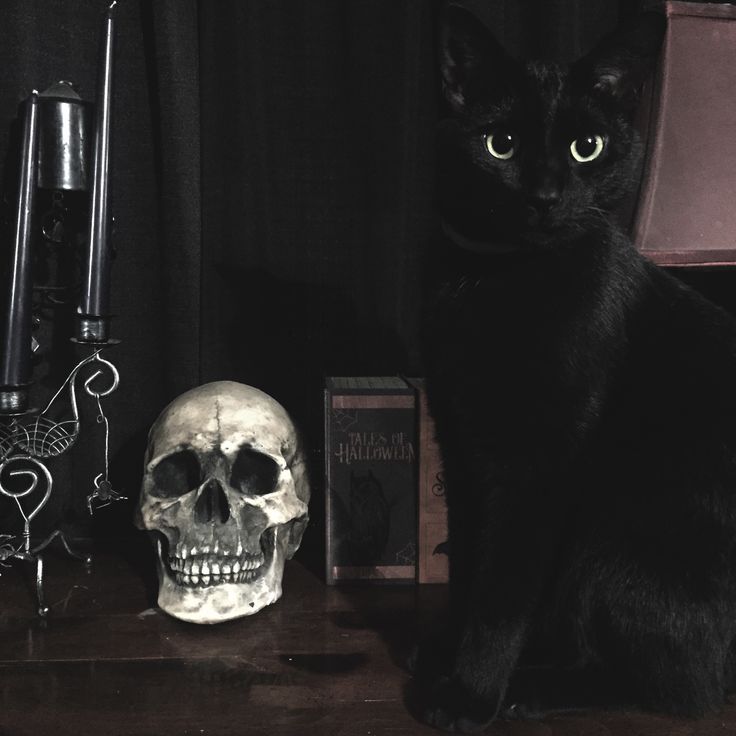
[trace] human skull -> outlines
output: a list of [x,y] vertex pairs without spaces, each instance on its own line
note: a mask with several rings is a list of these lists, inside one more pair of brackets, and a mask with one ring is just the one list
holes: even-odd
[[256,612],[281,597],[284,562],[297,551],[308,520],[309,488],[304,459],[295,427],[283,407],[271,397],[256,388],[228,381],[204,384],[179,396],[164,409],[150,430],[135,526],[153,533],[158,557],[159,607],[176,618],[197,623],[216,623]]

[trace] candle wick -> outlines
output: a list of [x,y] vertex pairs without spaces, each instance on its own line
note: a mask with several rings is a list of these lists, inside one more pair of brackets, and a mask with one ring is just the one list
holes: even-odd
[[117,4],[117,0],[112,0],[112,3],[109,5],[108,10],[108,11],[113,9],[116,5]]

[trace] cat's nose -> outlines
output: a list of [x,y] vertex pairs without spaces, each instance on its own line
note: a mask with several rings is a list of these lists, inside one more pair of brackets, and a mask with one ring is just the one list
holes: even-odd
[[544,215],[560,202],[560,190],[552,186],[545,186],[534,190],[529,196],[527,201],[530,209],[536,214],[541,216]]

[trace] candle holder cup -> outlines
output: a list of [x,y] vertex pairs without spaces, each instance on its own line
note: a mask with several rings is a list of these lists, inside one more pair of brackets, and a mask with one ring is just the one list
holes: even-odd
[[30,383],[23,386],[13,386],[0,389],[0,417],[14,416],[23,414],[29,411],[29,393]]

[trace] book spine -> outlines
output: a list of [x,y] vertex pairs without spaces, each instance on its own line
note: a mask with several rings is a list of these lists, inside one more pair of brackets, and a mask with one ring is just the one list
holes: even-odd
[[332,487],[332,478],[330,456],[330,439],[332,435],[331,412],[331,391],[325,387],[324,394],[324,415],[325,449],[324,453],[325,467],[325,545],[326,552],[325,561],[325,580],[328,585],[333,585],[335,581],[332,574],[333,566],[331,562],[334,547],[332,536],[332,525],[330,521],[333,517],[330,488]]
[[446,550],[447,542],[447,512],[445,500],[445,487],[442,469],[440,450],[435,438],[434,423],[429,412],[424,385],[420,382],[416,384],[418,393],[419,447],[419,459],[418,478],[419,486],[418,541],[418,583],[446,583],[449,579],[449,568]]

